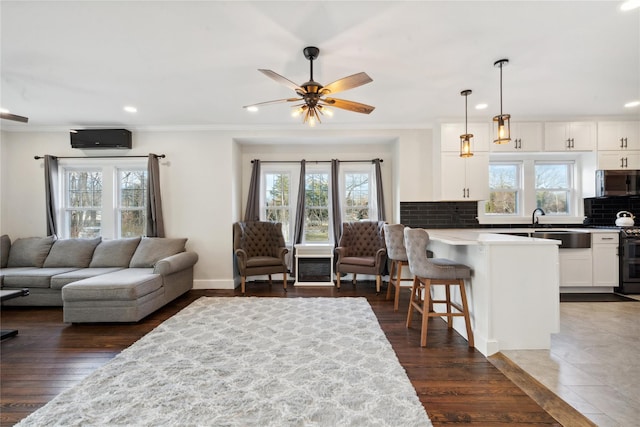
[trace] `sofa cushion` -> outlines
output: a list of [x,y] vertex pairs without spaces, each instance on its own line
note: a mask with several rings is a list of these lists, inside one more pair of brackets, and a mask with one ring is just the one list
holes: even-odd
[[50,288],[51,278],[56,275],[75,270],[71,267],[67,268],[30,268],[25,270],[3,275],[3,286],[7,287],[42,288]]
[[12,242],[7,267],[42,267],[47,256],[55,240],[55,236],[42,237],[19,238]]
[[132,257],[141,240],[140,236],[135,238],[130,238],[111,240],[104,240],[97,246],[93,254],[93,258],[88,266],[92,268],[113,267],[120,267],[124,268],[128,267]]
[[8,263],[9,253],[11,245],[11,241],[8,235],[2,235],[0,238],[0,268],[6,268]]
[[185,251],[186,238],[143,238],[137,248],[131,260],[129,267],[134,268],[150,268],[154,267],[155,263],[161,259]]
[[85,268],[89,266],[95,249],[101,241],[101,237],[93,239],[70,239],[56,240],[53,244],[43,266],[46,268],[61,267],[68,267]]
[[161,275],[152,273],[152,269],[142,268],[130,268],[74,282],[67,285],[62,288],[62,297],[64,302],[73,301],[98,301],[111,300],[115,301],[128,300],[135,300],[153,292],[161,288],[163,284]]
[[70,283],[92,277],[117,271],[123,269],[120,267],[108,267],[104,268],[84,268],[56,275],[51,278],[51,283],[50,285],[51,289],[60,289],[64,286]]

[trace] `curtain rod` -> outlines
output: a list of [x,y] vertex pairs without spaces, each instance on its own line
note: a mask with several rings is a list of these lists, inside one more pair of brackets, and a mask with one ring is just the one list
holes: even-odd
[[[383,161],[383,159],[372,159],[370,160],[339,160],[340,163],[349,163],[358,162],[362,163],[367,162],[372,162],[376,160],[380,160],[381,164]],[[259,161],[262,163],[300,163],[300,161]],[[330,160],[304,160],[308,163],[329,163],[332,161]],[[251,160],[251,163],[254,163],[255,160]]]
[[[148,155],[141,155],[139,156],[53,156],[59,159],[96,159],[117,158],[148,158]],[[33,157],[35,160],[44,159],[44,156],[39,156],[37,155]],[[157,155],[153,154],[157,158],[165,158],[166,156],[165,154]]]

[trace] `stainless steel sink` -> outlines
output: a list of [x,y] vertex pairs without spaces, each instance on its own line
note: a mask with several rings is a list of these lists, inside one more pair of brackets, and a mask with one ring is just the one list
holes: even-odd
[[559,230],[547,231],[537,230],[531,233],[531,237],[558,240],[562,242],[559,247],[562,249],[585,248],[591,248],[591,235],[589,232],[585,232],[566,230]]

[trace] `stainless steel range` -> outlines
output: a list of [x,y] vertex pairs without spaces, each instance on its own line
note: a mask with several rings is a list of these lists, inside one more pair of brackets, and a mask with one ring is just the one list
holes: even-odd
[[621,229],[620,238],[620,251],[619,255],[620,265],[620,283],[619,292],[627,294],[636,294],[640,293],[640,227],[626,227]]

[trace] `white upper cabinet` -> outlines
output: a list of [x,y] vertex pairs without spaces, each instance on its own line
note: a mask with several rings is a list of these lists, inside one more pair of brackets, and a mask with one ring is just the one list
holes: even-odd
[[490,152],[539,152],[543,150],[543,140],[544,136],[543,129],[543,124],[539,122],[516,122],[510,124],[511,138],[511,142],[506,144],[490,144]]
[[597,139],[597,145],[598,151],[611,151],[640,150],[640,122],[634,121],[626,122],[598,122]]
[[640,150],[627,150],[625,151],[598,151],[597,159],[598,163],[597,168],[603,170],[639,169],[640,169]]
[[[441,151],[446,152],[460,152],[460,135],[465,134],[465,123],[446,123],[441,125]],[[490,125],[487,123],[468,123],[467,128],[468,133],[473,134],[472,143],[472,152],[489,152],[489,141]]]
[[545,151],[592,151],[596,149],[597,127],[595,122],[548,122],[544,124],[545,132],[545,136],[544,147]]
[[457,152],[442,152],[440,157],[441,163],[441,191],[439,200],[450,201],[471,201],[484,200],[488,199],[489,193],[489,156],[488,152],[476,152],[473,157],[461,158]]

